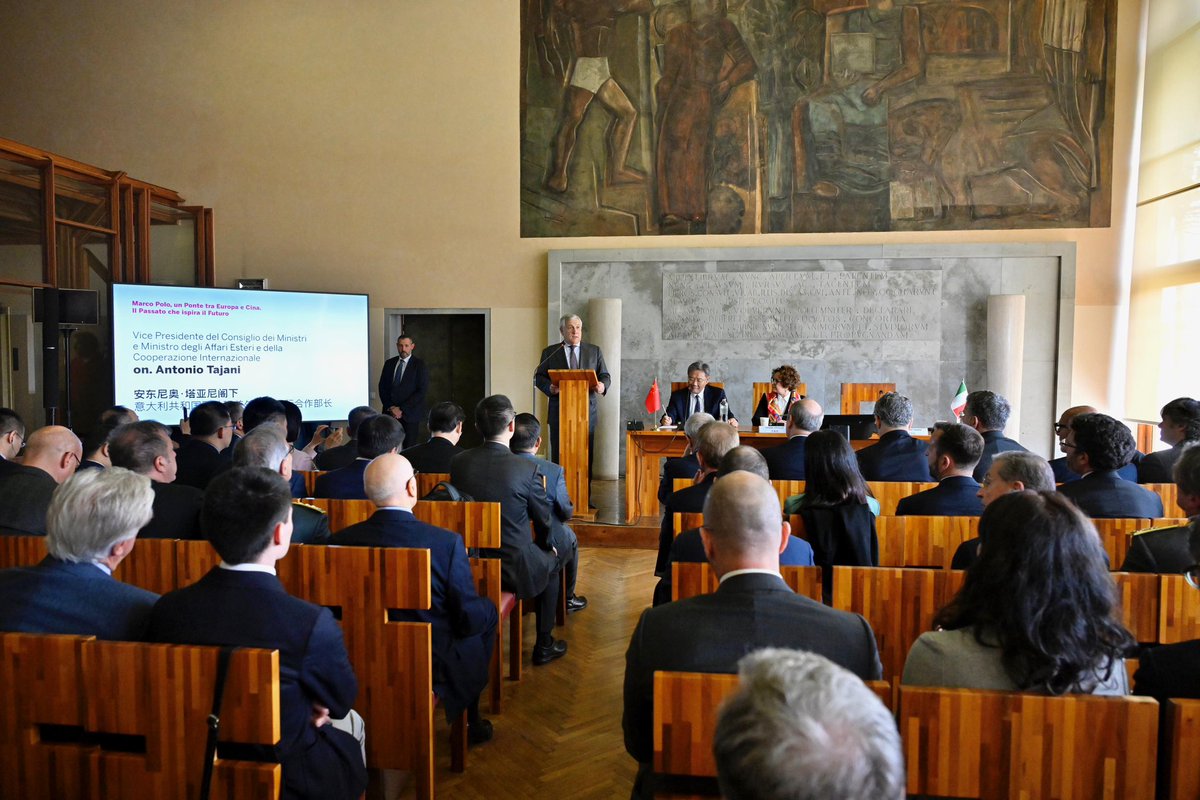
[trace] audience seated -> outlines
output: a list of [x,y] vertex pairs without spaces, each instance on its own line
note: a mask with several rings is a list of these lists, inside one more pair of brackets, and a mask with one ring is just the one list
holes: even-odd
[[454,456],[465,451],[458,444],[462,435],[465,416],[463,409],[454,402],[444,401],[435,405],[430,409],[427,421],[431,437],[425,442],[406,449],[401,453],[412,465],[417,472],[428,474],[448,474],[450,470],[450,463]]
[[1127,679],[1123,658],[1135,641],[1119,621],[1120,607],[1103,548],[1093,526],[1070,502],[1055,492],[1022,491],[1005,495],[991,502],[980,520],[980,555],[954,599],[934,617],[935,630],[921,635],[909,652],[901,682],[906,685],[1035,692],[1057,695],[1065,693],[1128,694]]
[[109,408],[102,412],[99,418],[100,424],[111,424],[118,426],[140,421],[137,413],[125,406],[117,405]]
[[[275,425],[256,427],[241,438],[232,465],[240,467],[258,467],[268,469],[290,482],[293,472],[292,459],[295,454]],[[326,513],[322,509],[293,499],[292,508],[293,531],[291,538],[292,542],[302,544],[328,544],[331,534]]]
[[659,503],[664,503],[674,491],[674,480],[679,479],[693,480],[700,470],[696,453],[698,446],[698,435],[701,428],[715,419],[712,415],[703,412],[690,415],[684,424],[684,432],[688,443],[682,456],[664,459],[658,494]]
[[501,503],[501,582],[504,590],[514,593],[518,599],[536,599],[535,609],[537,640],[533,654],[533,665],[544,665],[566,654],[567,642],[553,639],[552,633],[558,603],[561,562],[551,543],[551,506],[536,465],[512,452],[509,445],[515,431],[515,413],[510,400],[505,395],[493,395],[480,400],[475,409],[475,425],[486,442],[454,457],[451,464],[451,484],[479,501]]
[[982,481],[989,469],[994,456],[999,452],[1022,451],[1026,449],[1016,441],[1003,435],[1004,430],[1011,412],[1011,406],[1003,396],[990,391],[982,390],[971,392],[967,395],[965,407],[960,419],[961,423],[972,427],[983,436],[984,446],[980,459],[973,472],[973,476],[976,481]]
[[[242,425],[243,434],[251,432],[261,426],[268,425],[277,429],[280,435],[286,438],[288,425],[286,407],[283,402],[269,396],[261,396],[253,399],[247,403],[243,412]],[[293,497],[304,497],[307,493],[305,483],[302,475],[294,474],[289,483]]]
[[[1055,483],[1051,468],[1043,458],[1027,451],[1004,451],[997,454],[982,481],[978,495],[985,509],[996,499],[1009,493],[1027,490],[1043,492],[1055,492]],[[952,558],[951,569],[968,569],[978,559],[979,537],[974,537],[960,544]]]
[[467,710],[469,741],[482,744],[492,737],[492,723],[479,717],[479,696],[488,683],[488,669],[498,621],[497,608],[487,599],[477,595],[462,536],[417,520],[411,511],[418,501],[416,475],[406,458],[389,452],[373,460],[365,471],[366,493],[377,509],[367,521],[344,528],[332,542],[344,546],[422,548],[430,550],[431,598],[429,611],[407,612],[402,620],[431,623],[435,693],[443,702],[449,722]]
[[661,522],[658,554],[655,571],[656,576],[662,578],[667,569],[667,560],[674,536],[673,517],[675,513],[698,513],[702,511],[704,500],[711,487],[721,460],[731,449],[739,445],[738,432],[730,424],[714,421],[704,425],[697,434],[696,454],[700,467],[693,485],[672,493],[664,505],[664,515]]
[[913,407],[910,399],[893,391],[881,395],[874,408],[875,425],[879,433],[879,441],[856,452],[860,472],[865,481],[897,481],[926,482],[930,480],[929,465],[926,458],[927,443],[909,435],[913,414]]
[[314,457],[314,466],[320,470],[335,470],[352,464],[357,457],[357,433],[362,422],[380,413],[368,406],[359,406],[350,411],[347,419],[348,425],[345,433],[348,438],[344,443],[339,443],[340,433],[331,434],[331,438],[323,442],[324,450]]
[[578,572],[578,543],[574,531],[566,524],[574,514],[574,507],[567,488],[564,467],[536,456],[538,450],[542,444],[539,422],[534,414],[522,413],[516,415],[514,433],[510,442],[512,452],[534,462],[545,481],[547,495],[552,505],[550,543],[556,551],[565,573],[566,585],[566,606],[569,614],[587,608],[587,598],[575,594]]
[[640,618],[626,654],[623,724],[626,749],[639,764],[633,797],[652,797],[654,788],[649,777],[653,752],[653,674],[658,670],[732,673],[745,654],[765,647],[785,647],[809,650],[825,656],[864,679],[878,679],[882,673],[873,632],[861,616],[831,609],[792,592],[779,574],[779,553],[788,534],[777,496],[768,482],[757,476],[740,470],[720,478],[705,499],[702,535],[707,556],[721,581],[718,591],[645,610]]
[[310,440],[304,449],[294,447],[299,438],[303,422],[302,410],[294,403],[288,400],[280,401],[284,408],[286,426],[285,441],[292,448],[292,466],[294,470],[308,471],[314,469],[313,457],[320,440]]
[[396,452],[404,438],[404,431],[399,421],[389,415],[376,415],[362,422],[357,431],[357,448],[358,456],[355,461],[344,467],[317,476],[314,492],[316,497],[342,499],[366,499],[363,477],[366,467],[372,459],[385,453]]
[[1058,490],[1073,502],[1087,515],[1094,518],[1156,518],[1164,515],[1161,499],[1155,494],[1134,483],[1120,479],[1116,471],[1128,463],[1136,449],[1132,434],[1122,422],[1103,414],[1081,414],[1074,418],[1064,441],[1069,467],[1082,476],[1079,480],[1064,484]]
[[0,473],[0,535],[45,535],[47,510],[51,503],[51,498],[58,485],[73,474],[82,457],[82,444],[70,429],[60,426],[46,426],[29,435],[20,464],[13,462]]
[[188,417],[189,437],[184,440],[176,452],[177,468],[175,483],[204,490],[215,475],[229,467],[229,461],[222,454],[231,444],[234,427],[222,402],[213,400],[199,404],[193,408]]
[[47,515],[47,557],[37,565],[0,571],[0,630],[35,633],[94,635],[101,639],[140,640],[144,635],[150,610],[158,595],[114,580],[111,573],[134,547],[138,530],[151,518],[153,495],[149,479],[120,468],[100,470],[86,470],[67,479],[55,493]]
[[[1134,534],[1124,561],[1120,567],[1121,571],[1135,572],[1180,574],[1196,563],[1189,547],[1189,533],[1194,525],[1181,525],[1158,528],[1150,528]],[[1178,492],[1177,502],[1194,524],[1200,513],[1200,444],[1186,446],[1172,467]]]
[[282,764],[284,797],[338,800],[356,800],[367,787],[361,719],[350,710],[358,689],[339,626],[329,610],[288,595],[275,574],[275,563],[286,555],[291,541],[291,498],[287,483],[276,473],[264,468],[237,467],[221,474],[210,484],[204,500],[203,522],[209,540],[222,558],[221,564],[193,585],[164,595],[152,609],[147,637],[150,641],[182,644],[279,649],[281,689],[280,702],[282,738],[275,752]]
[[809,435],[820,430],[824,417],[821,407],[815,400],[805,398],[793,402],[786,417],[785,432],[789,439],[783,444],[764,450],[771,480],[805,480],[805,444]]
[[204,493],[193,487],[174,484],[177,468],[175,451],[167,427],[155,421],[147,420],[122,425],[113,432],[109,441],[109,453],[113,466],[121,467],[150,478],[154,494],[153,517],[138,533],[144,538],[202,539],[199,516]]
[[15,460],[25,443],[26,427],[20,416],[12,409],[0,407],[0,476],[16,464]]
[[230,417],[231,423],[234,426],[231,447],[226,449],[222,454],[231,460],[232,454],[232,450],[245,432],[243,420],[244,410],[245,406],[242,402],[234,400],[224,401],[225,407]]
[[[1139,666],[1133,677],[1135,694],[1154,697],[1160,701],[1167,698],[1200,698],[1200,640],[1191,640],[1141,651]],[[1190,530],[1189,553],[1191,565],[1200,564],[1200,527],[1194,522],[1188,526]],[[1196,566],[1188,566],[1185,570],[1186,579],[1191,589],[1200,590],[1200,570]],[[1193,447],[1188,450],[1193,453],[1200,448]]]
[[983,504],[978,495],[980,486],[972,476],[983,449],[984,439],[974,428],[958,423],[936,423],[931,435],[928,452],[928,470],[939,482],[937,487],[901,499],[897,505],[897,516],[913,515],[920,516],[977,516],[983,512]]
[[[830,431],[818,431],[821,435],[815,438],[815,433],[810,436],[805,455],[807,479],[805,492],[786,498],[783,511],[785,515],[799,514],[805,506],[833,506],[865,504],[873,516],[880,516],[880,502],[873,497],[860,472],[854,451],[840,434]],[[827,434],[832,434],[838,438],[832,438]]]
[[[1087,413],[1097,413],[1098,409],[1091,406],[1074,406],[1065,410],[1054,427],[1060,450],[1064,455],[1049,461],[1056,484],[1071,482],[1079,479],[1080,475],[1072,470],[1067,466],[1067,449],[1064,445],[1071,421],[1077,416]],[[1135,452],[1131,462],[1118,470],[1118,476],[1125,480],[1137,482],[1138,472],[1138,464],[1143,456],[1140,452]]]
[[92,469],[104,469],[112,466],[108,450],[108,440],[111,434],[120,424],[110,422],[96,424],[92,430],[82,441],[82,449],[83,457],[76,471],[82,471]]
[[1187,397],[1182,397],[1171,401],[1162,407],[1159,427],[1161,440],[1171,446],[1168,450],[1149,453],[1142,458],[1138,466],[1138,483],[1169,483],[1172,479],[1172,466],[1180,456],[1184,446],[1200,442],[1200,401]]
[[747,655],[738,662],[739,687],[723,704],[716,723],[713,746],[721,795],[726,800],[861,800],[903,800],[906,796],[905,762],[897,725],[891,713],[861,679],[816,653],[770,648]]

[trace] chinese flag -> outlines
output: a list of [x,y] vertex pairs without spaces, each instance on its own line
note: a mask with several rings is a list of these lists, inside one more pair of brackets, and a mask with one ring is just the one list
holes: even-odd
[[645,406],[647,413],[653,415],[661,406],[661,399],[659,389],[657,383],[656,377],[645,399]]

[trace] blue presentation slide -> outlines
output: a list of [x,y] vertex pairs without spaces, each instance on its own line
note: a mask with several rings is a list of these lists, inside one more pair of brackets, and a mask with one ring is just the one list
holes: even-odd
[[370,381],[368,371],[368,296],[360,295],[114,284],[112,311],[116,403],[132,408],[143,418],[176,425],[191,407],[208,400],[248,400],[265,395],[297,403],[307,421],[344,420],[352,407],[368,404]]

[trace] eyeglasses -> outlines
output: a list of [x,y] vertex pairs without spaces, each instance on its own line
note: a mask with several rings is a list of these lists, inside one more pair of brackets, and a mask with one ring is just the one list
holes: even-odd
[[1200,590],[1200,564],[1193,564],[1184,571],[1184,576],[1188,584],[1194,588]]
[[1053,427],[1056,434],[1062,435],[1066,431],[1070,429],[1070,425],[1059,423],[1055,423]]

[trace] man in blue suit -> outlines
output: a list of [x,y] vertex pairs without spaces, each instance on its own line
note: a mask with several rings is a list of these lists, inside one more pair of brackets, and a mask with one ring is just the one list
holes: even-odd
[[430,550],[431,592],[430,610],[406,613],[406,620],[431,623],[435,692],[444,705],[448,719],[456,718],[465,708],[468,715],[468,739],[476,745],[492,738],[492,724],[479,716],[478,698],[488,682],[488,668],[498,622],[497,608],[487,599],[477,596],[463,539],[459,534],[418,521],[411,511],[419,499],[414,469],[403,456],[389,453],[377,457],[365,470],[366,493],[377,509],[369,519],[343,529],[330,543],[343,546],[424,548]]
[[976,481],[982,481],[987,472],[995,455],[1001,452],[1022,451],[1026,449],[1016,441],[1004,436],[1004,429],[1012,410],[1008,401],[1002,396],[990,391],[980,390],[968,393],[961,419],[962,423],[974,428],[981,434],[984,440],[984,449],[972,475]]
[[702,362],[694,362],[688,366],[688,386],[672,392],[660,424],[667,425],[683,423],[693,413],[705,412],[720,420],[720,402],[725,401],[728,414],[728,422],[736,428],[738,423],[730,406],[723,388],[708,385],[710,372],[709,364]]
[[404,429],[396,419],[387,415],[376,415],[360,423],[357,434],[357,459],[349,465],[318,476],[315,483],[314,496],[321,498],[348,499],[366,499],[363,477],[366,468],[372,459],[385,453],[396,452],[404,440]]
[[164,595],[152,609],[147,637],[150,641],[182,644],[263,648],[279,650],[281,738],[275,752],[282,765],[284,798],[356,800],[367,786],[361,735],[362,721],[351,709],[358,688],[340,628],[329,610],[288,595],[276,575],[274,564],[288,553],[292,531],[291,494],[286,480],[267,468],[236,467],[216,477],[206,492],[202,515],[204,532],[223,561],[195,584]]
[[510,442],[510,448],[514,453],[534,462],[540,474],[545,478],[547,495],[551,502],[551,525],[550,542],[557,551],[565,573],[567,597],[566,605],[569,614],[587,608],[587,599],[575,593],[578,571],[578,549],[577,538],[573,530],[566,524],[575,513],[565,480],[565,471],[562,466],[538,457],[536,453],[542,444],[539,421],[532,413],[516,414],[514,434]]
[[805,446],[808,435],[821,429],[824,417],[823,412],[819,404],[810,397],[791,403],[785,427],[788,438],[785,444],[763,450],[771,480],[805,480]]
[[134,546],[138,530],[151,519],[154,495],[147,477],[116,467],[103,470],[87,470],[68,479],[56,490],[48,512],[47,548],[49,555],[37,565],[0,571],[0,630],[18,632],[87,635],[114,640],[140,640],[144,635],[150,610],[159,596],[113,579],[112,572]]
[[901,499],[897,506],[897,516],[911,515],[920,516],[979,516],[983,510],[983,503],[979,496],[980,484],[971,476],[983,450],[983,438],[974,428],[958,423],[937,423],[932,431],[928,452],[928,471],[940,481],[936,487]]
[[403,334],[395,341],[398,355],[385,361],[377,387],[384,414],[392,417],[400,422],[404,430],[404,447],[416,446],[420,425],[425,413],[425,405],[429,382],[428,370],[423,360],[413,355],[415,340],[407,334]]
[[1091,518],[1157,518],[1163,516],[1163,505],[1158,495],[1140,485],[1121,479],[1116,472],[1128,463],[1137,447],[1130,430],[1122,422],[1104,414],[1097,413],[1075,416],[1063,443],[1070,469],[1082,476],[1079,480],[1061,485],[1059,491]]
[[893,391],[879,397],[874,410],[875,424],[879,432],[879,439],[877,443],[857,451],[856,455],[863,478],[868,481],[898,481],[925,482],[931,479],[926,453],[927,447],[925,442],[911,436],[909,432],[913,416],[913,408],[910,399]]

